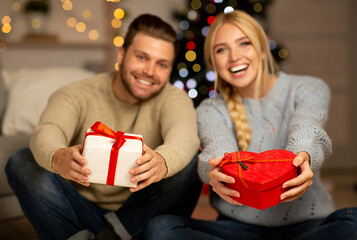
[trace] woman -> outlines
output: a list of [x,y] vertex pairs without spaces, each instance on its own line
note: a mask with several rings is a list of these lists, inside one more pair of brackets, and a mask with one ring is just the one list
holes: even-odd
[[[201,179],[212,186],[210,198],[212,206],[219,212],[217,221],[208,221],[191,219],[174,216],[160,216],[152,221],[147,230],[148,239],[353,239],[357,239],[356,208],[344,209],[334,212],[332,200],[319,179],[319,171],[324,160],[332,152],[330,140],[323,128],[327,119],[330,94],[328,86],[322,81],[314,77],[289,75],[278,71],[269,50],[267,38],[262,28],[253,18],[241,11],[236,11],[226,14],[219,14],[211,26],[205,42],[206,63],[216,72],[216,86],[219,92],[216,97],[203,101],[197,110],[200,136],[203,150],[199,157],[199,174]],[[232,183],[235,179],[222,173],[218,166],[225,152],[245,151],[260,152],[273,149],[285,149],[293,152],[297,155],[292,164],[299,168],[300,175],[284,183],[283,188],[290,189],[280,196],[282,203],[266,209],[260,210],[245,206],[231,198],[239,197],[240,193],[225,186],[224,183]]]

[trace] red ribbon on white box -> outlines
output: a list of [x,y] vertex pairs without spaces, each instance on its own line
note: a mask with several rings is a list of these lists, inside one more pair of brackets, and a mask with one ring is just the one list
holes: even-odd
[[94,132],[86,132],[85,137],[92,135],[103,136],[114,139],[116,140],[112,146],[111,151],[108,171],[106,184],[109,185],[114,185],[115,175],[117,164],[119,152],[119,149],[123,146],[126,141],[126,139],[134,139],[139,140],[143,142],[142,138],[137,136],[135,136],[125,135],[125,133],[120,131],[115,132],[107,126],[101,122],[97,121],[96,123],[92,125],[91,130]]

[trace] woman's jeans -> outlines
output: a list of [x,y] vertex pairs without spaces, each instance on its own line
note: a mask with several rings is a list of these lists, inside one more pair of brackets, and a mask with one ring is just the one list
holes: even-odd
[[222,217],[215,221],[198,220],[180,216],[166,215],[159,216],[153,219],[146,228],[146,239],[151,240],[229,240],[280,240],[278,239],[290,240],[357,240],[357,208],[347,208],[336,211],[324,219],[320,219],[312,220],[292,225],[280,227],[265,227],[247,224]]
[[[190,216],[197,202],[201,190],[202,184],[197,174],[197,157],[195,157],[187,167],[172,177],[164,179],[130,195],[130,196],[120,208],[113,213],[100,207],[81,196],[74,187],[59,175],[48,171],[42,168],[36,163],[30,150],[27,148],[14,153],[10,158],[6,167],[6,172],[10,186],[11,186],[18,198],[23,211],[36,230],[40,239],[66,239],[80,232],[89,232],[91,236],[96,235],[108,224],[106,215],[115,216],[117,222],[135,239],[141,239],[146,225],[153,217],[163,214],[169,214],[185,216]],[[113,226],[115,230],[117,226]]]

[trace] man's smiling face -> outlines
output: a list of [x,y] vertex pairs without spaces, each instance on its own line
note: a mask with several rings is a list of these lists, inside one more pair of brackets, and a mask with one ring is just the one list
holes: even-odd
[[118,61],[120,65],[119,76],[122,82],[123,88],[116,89],[117,95],[120,99],[130,103],[137,103],[150,98],[158,93],[163,87],[169,79],[174,59],[174,44],[170,42],[160,39],[151,37],[148,35],[142,33],[138,33],[134,38],[132,43],[125,52],[123,48],[119,49],[118,56]]

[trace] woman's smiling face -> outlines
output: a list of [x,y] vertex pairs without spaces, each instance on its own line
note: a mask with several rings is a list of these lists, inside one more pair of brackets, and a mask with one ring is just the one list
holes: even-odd
[[240,94],[244,97],[252,98],[254,97],[255,85],[258,69],[261,60],[259,57],[250,40],[242,30],[236,26],[230,23],[225,23],[217,30],[213,45],[214,49],[213,54],[216,69],[220,77],[225,81],[237,89]]

